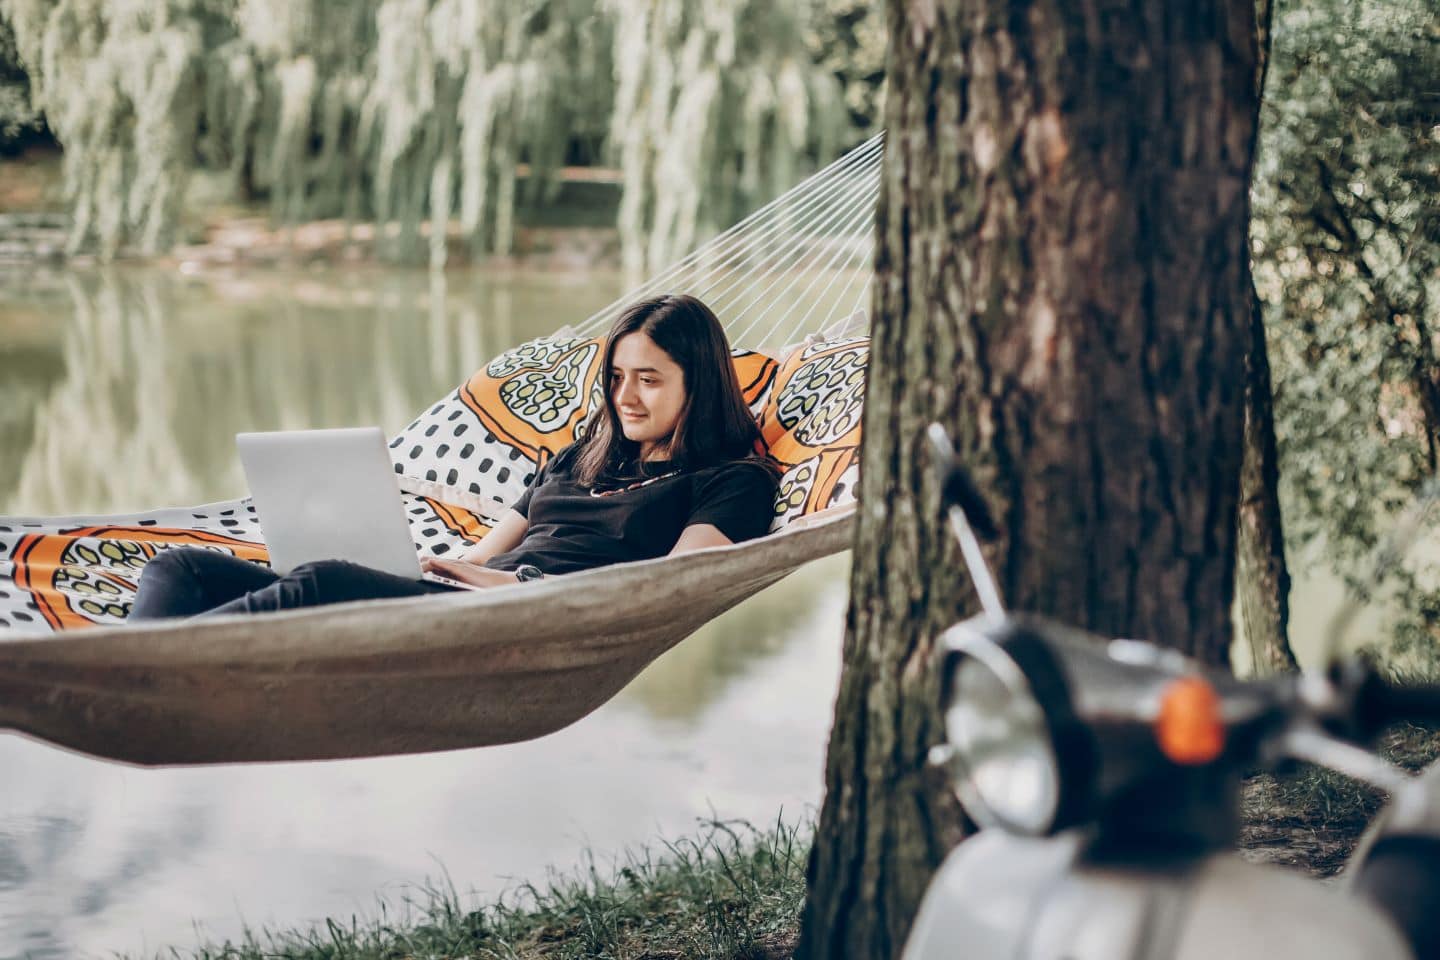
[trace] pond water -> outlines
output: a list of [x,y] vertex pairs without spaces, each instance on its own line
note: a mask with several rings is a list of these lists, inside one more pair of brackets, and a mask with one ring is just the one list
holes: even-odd
[[[519,880],[543,880],[548,869],[571,870],[589,850],[601,864],[637,846],[694,834],[701,819],[797,820],[820,801],[823,754],[839,669],[847,561],[840,556],[813,564],[713,622],[656,663],[611,703],[573,727],[532,743],[445,754],[321,763],[144,771],[77,756],[0,732],[0,959],[152,954],[269,926],[291,927],[328,917],[374,917],[380,897],[395,905],[446,874],[458,889],[490,897]],[[422,273],[365,268],[187,277],[172,269],[130,268],[11,274],[0,279],[0,515],[110,513],[231,498],[245,491],[233,444],[234,432],[378,423],[392,432],[498,351],[586,316],[622,291],[612,273],[473,272],[432,279]]]

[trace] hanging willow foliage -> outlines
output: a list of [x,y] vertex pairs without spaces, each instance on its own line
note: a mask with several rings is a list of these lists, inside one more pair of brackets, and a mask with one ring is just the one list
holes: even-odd
[[625,175],[620,224],[627,265],[651,269],[799,177],[801,167],[833,155],[848,123],[837,80],[805,52],[811,7],[785,12],[756,0],[361,0],[0,0],[32,79],[32,93],[65,149],[67,180],[76,213],[72,248],[96,248],[108,258],[125,242],[153,254],[170,243],[189,173],[196,166],[227,172],[239,197],[267,197],[277,224],[337,216],[378,222],[382,257],[416,261],[426,249],[432,266],[446,262],[447,236],[455,226],[476,252],[511,250],[517,204],[553,198],[558,170],[579,143],[593,156],[608,136]]
[[21,55],[29,67],[32,99],[45,112],[49,126],[66,148],[66,191],[75,214],[70,249],[95,245],[104,256],[112,256],[123,239],[132,238],[143,253],[156,253],[168,244],[193,158],[194,131],[198,121],[200,64],[204,56],[206,28],[214,13],[214,5],[206,0],[9,0],[6,7]]
[[631,274],[656,269],[695,245],[696,239],[734,221],[738,215],[795,183],[806,158],[831,156],[848,125],[836,78],[810,61],[803,38],[812,11],[803,5],[780,5],[758,0],[608,0],[616,15],[615,52],[617,86],[612,124],[613,145],[624,174],[624,190],[619,217],[623,263]]
[[392,229],[382,253],[395,259],[416,260],[422,222],[443,225],[429,232],[431,265],[445,263],[447,225],[458,209],[461,233],[479,250],[510,251],[518,164],[529,163],[531,188],[540,196],[550,187],[572,136],[599,128],[586,114],[608,108],[609,87],[593,81],[609,69],[605,27],[585,0],[547,0],[520,5],[500,0],[372,0],[341,5],[315,0],[298,5],[285,0],[240,0],[236,17],[237,37],[215,53],[220,68],[208,74],[206,120],[213,120],[211,156],[222,158],[246,192],[269,194],[274,218],[287,224],[318,217],[371,218]]

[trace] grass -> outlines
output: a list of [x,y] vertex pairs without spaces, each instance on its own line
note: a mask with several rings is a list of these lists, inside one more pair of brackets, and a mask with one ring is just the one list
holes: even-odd
[[[492,903],[468,905],[449,880],[416,888],[394,905],[378,902],[375,916],[326,921],[307,929],[247,931],[240,941],[168,953],[175,960],[519,960],[583,957],[610,960],[678,960],[685,957],[724,960],[778,960],[794,954],[813,824],[788,825],[779,819],[765,830],[740,821],[703,820],[698,836],[638,850],[603,870],[589,854],[572,873],[552,873],[544,883],[514,886]],[[1302,765],[1285,777],[1262,775],[1250,778],[1243,791],[1241,849],[1248,859],[1288,865],[1322,877],[1338,873],[1364,828],[1385,799],[1377,791],[1327,770]],[[1390,732],[1379,745],[1383,756],[1415,771],[1440,757],[1440,732],[1403,725]]]
[[662,843],[659,851],[644,849],[626,855],[623,862],[603,871],[590,855],[572,874],[552,874],[544,884],[519,884],[492,903],[467,907],[447,877],[442,884],[424,886],[403,898],[398,909],[381,902],[374,917],[328,920],[307,930],[248,930],[239,943],[203,946],[189,953],[171,949],[169,957],[199,960],[426,960],[442,958],[513,959],[589,957],[619,960],[667,960],[684,957],[765,960],[792,955],[804,896],[804,878],[812,825],[788,825],[779,820],[766,831],[740,821],[704,821],[698,838]]
[[[1382,792],[1336,772],[1302,763],[1286,776],[1259,775],[1249,779],[1242,792],[1240,845],[1248,859],[1290,865],[1320,877],[1335,875],[1343,867],[1365,827],[1387,799]],[[1389,730],[1378,745],[1382,757],[1415,773],[1440,757],[1440,732],[1403,723]]]

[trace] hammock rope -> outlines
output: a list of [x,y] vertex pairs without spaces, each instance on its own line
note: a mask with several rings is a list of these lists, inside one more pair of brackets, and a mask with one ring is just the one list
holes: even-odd
[[[807,258],[828,247],[851,250],[850,255],[831,264],[835,271],[869,272],[864,245],[872,230],[885,137],[881,132],[652,278],[604,307],[575,327],[576,334],[591,336],[601,334],[626,307],[638,299],[661,292],[691,293],[707,302],[721,319],[733,344],[757,347],[775,343],[776,326],[755,342],[747,339],[756,322],[737,330],[749,310],[763,301],[781,315],[800,279],[794,275]],[[773,274],[772,283],[737,311],[735,302],[749,295],[760,281]],[[792,323],[783,342],[796,338],[800,325]],[[792,284],[777,290],[773,288],[789,274]]]
[[[825,414],[811,429],[837,437],[840,447],[812,447],[787,473],[811,470],[813,487],[778,516],[779,532],[733,546],[573,574],[533,584],[441,597],[352,603],[264,616],[138,623],[30,637],[0,628],[0,727],[101,757],[146,765],[319,759],[431,751],[513,742],[548,734],[578,720],[610,698],[653,660],[709,620],[807,562],[847,548],[853,529],[857,442],[866,345],[843,339],[826,345],[823,336],[846,336],[864,320],[884,143],[878,134],[565,333],[595,338],[635,299],[662,291],[699,295],[724,319],[733,346],[752,349],[805,343],[793,355],[806,366],[791,409]],[[264,555],[262,545],[205,531],[206,507],[121,517],[0,520],[0,574],[28,590],[35,572],[23,565],[19,544],[97,536],[94,530],[118,531],[107,556],[136,559],[122,539],[178,523],[217,543]],[[436,483],[434,470],[427,480],[401,476],[406,505],[445,511],[495,505]],[[540,340],[504,355],[522,366],[552,350],[591,350]],[[244,517],[243,502],[213,505],[227,536]],[[789,434],[766,435],[773,454]],[[0,591],[0,615],[16,599]],[[51,568],[82,578],[61,559]]]
[[[859,317],[863,323],[864,317],[864,305],[869,303],[868,296],[873,280],[873,274],[865,276],[859,293],[851,302],[858,305],[855,309],[855,313],[836,322],[832,322],[835,312],[846,299],[837,298],[820,326],[821,337],[835,337],[844,335],[853,325],[850,317]],[[874,244],[872,240],[869,250],[873,254]]]
[[[790,317],[783,343],[792,340],[803,330],[802,321],[793,319],[795,313],[814,289],[814,284],[829,271],[830,284],[868,264],[857,256],[857,241],[873,228],[874,198],[878,185],[878,169],[847,183],[849,194],[842,197],[831,217],[812,232],[796,234],[763,268],[751,271],[754,275],[738,293],[730,293],[746,278],[737,276],[731,288],[710,297],[713,308],[729,318],[731,343],[761,346],[774,343],[775,330]],[[776,316],[775,326],[763,336],[752,340],[751,333],[771,314]],[[817,271],[813,261],[824,255],[826,247],[833,247],[835,255],[849,253],[846,257],[833,256],[830,265]],[[752,311],[764,304],[746,326],[738,327]],[[800,290],[806,271],[814,272],[810,282]],[[756,292],[756,287],[768,277],[770,282]]]
[[[731,334],[732,343],[749,344],[751,333],[770,311],[780,315],[777,323],[784,322],[785,310],[774,310],[777,303],[794,304],[803,299],[823,272],[817,272],[797,299],[794,292],[803,279],[802,267],[806,258],[813,256],[820,247],[812,240],[801,234],[777,255],[776,263],[766,266],[765,272],[755,271],[755,277],[732,299],[725,297],[713,297],[714,309],[723,311],[730,316],[730,325],[737,326],[760,303],[766,304],[745,327]],[[869,228],[873,214],[873,203],[865,200],[870,191],[857,191],[840,203],[835,219],[840,241],[835,243],[838,252],[845,249],[844,238]],[[795,321],[787,329],[791,337],[802,328]],[[770,281],[757,292],[751,292],[768,276]],[[732,302],[747,298],[742,306],[732,307]],[[769,342],[761,338],[758,343]]]
[[686,269],[705,271],[694,279],[700,297],[713,296],[721,283],[743,281],[745,274],[740,271],[754,271],[768,257],[774,256],[775,242],[802,244],[807,234],[816,232],[834,222],[840,211],[836,199],[848,193],[853,179],[854,165],[849,165],[832,176],[811,181],[812,194],[797,201],[791,200],[769,211],[769,216],[753,224],[750,232],[737,234],[726,247],[718,246],[714,253],[707,255],[703,249],[698,263],[685,263],[664,281],[670,283],[686,279]]
[[[879,154],[861,165],[848,169],[791,211],[783,211],[752,240],[740,259],[720,266],[744,266],[744,273],[735,270],[703,288],[707,295],[714,294],[718,283],[728,279],[732,287],[751,273],[771,273],[788,265],[788,260],[800,260],[817,238],[824,238],[858,203],[863,205],[870,190],[868,182],[878,171]],[[762,251],[758,258],[751,255],[752,250]],[[727,291],[718,291],[723,296]]]
[[[868,263],[868,245],[861,245],[858,252],[844,241],[870,231],[874,214],[872,203],[856,202],[841,228],[844,240],[833,243],[834,250],[819,271],[814,271],[809,282],[794,299],[801,303],[809,302],[809,306],[791,328],[795,331],[805,330],[808,318],[821,301],[820,294],[831,292],[839,277],[850,279],[855,260]],[[744,342],[755,325],[766,315],[762,310],[752,322],[737,335],[737,342]],[[767,290],[762,292],[735,317],[737,323],[752,307],[766,296]],[[817,291],[815,286],[824,277],[828,278],[827,286]],[[766,338],[773,336],[773,328],[761,338],[761,342],[769,342]]]

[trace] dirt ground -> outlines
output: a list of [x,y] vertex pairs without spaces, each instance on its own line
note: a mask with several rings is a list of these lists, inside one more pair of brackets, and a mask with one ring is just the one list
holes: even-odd
[[[1302,766],[1284,777],[1261,775],[1248,779],[1242,793],[1242,822],[1239,847],[1246,860],[1296,868],[1318,877],[1331,877],[1340,873],[1364,831],[1386,800],[1382,793],[1330,772]],[[1384,757],[1411,771],[1418,771],[1440,758],[1440,733],[1415,727],[1402,727],[1388,733],[1379,746]]]
[[1242,857],[1250,862],[1267,863],[1298,869],[1317,877],[1331,877],[1341,871],[1369,821],[1367,817],[1348,817],[1327,821],[1275,798],[1276,784],[1272,777],[1256,778],[1247,785],[1243,805],[1245,813],[1239,843]]

